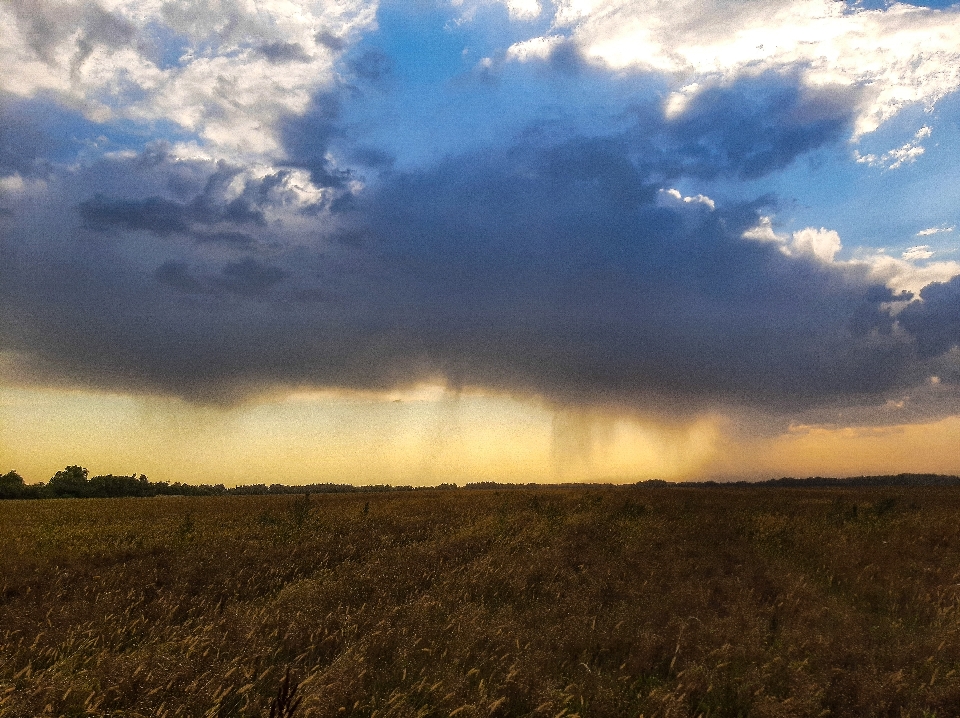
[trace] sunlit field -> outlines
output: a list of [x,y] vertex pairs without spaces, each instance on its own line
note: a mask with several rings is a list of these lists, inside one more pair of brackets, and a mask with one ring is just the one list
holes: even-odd
[[956,489],[610,488],[591,490],[446,491],[343,495],[0,501],[0,716],[266,716],[286,670],[300,684],[298,716],[953,716],[960,706],[960,490]]

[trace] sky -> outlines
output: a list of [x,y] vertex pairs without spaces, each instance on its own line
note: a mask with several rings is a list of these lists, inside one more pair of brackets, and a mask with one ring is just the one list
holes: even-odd
[[196,0],[187,4],[160,0],[5,0],[0,8],[0,467],[41,482],[66,465],[82,464],[94,474],[145,473],[153,480],[217,483],[392,483],[686,480],[917,472],[960,473],[960,25],[960,6],[938,1],[742,0]]

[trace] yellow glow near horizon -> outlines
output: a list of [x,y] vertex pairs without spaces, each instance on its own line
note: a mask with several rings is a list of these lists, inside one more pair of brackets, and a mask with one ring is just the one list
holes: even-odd
[[32,482],[43,481],[67,464],[82,464],[95,473],[144,473],[154,480],[234,484],[337,482],[429,485],[443,482],[500,481],[631,481],[644,478],[686,479],[712,457],[718,433],[713,422],[705,419],[683,427],[664,427],[595,412],[562,411],[508,397],[449,392],[441,387],[426,386],[380,396],[326,392],[298,392],[282,398],[225,409],[198,407],[172,399],[70,391],[15,388],[0,389],[0,470],[16,469]]
[[740,455],[724,457],[715,468],[726,474],[751,477],[798,476],[834,476],[879,475],[903,473],[932,473],[960,475],[960,416],[953,416],[935,422],[877,427],[837,427],[805,426],[793,427],[789,432],[769,439],[742,443],[737,448]]
[[928,472],[960,474],[960,416],[929,424],[863,429],[802,427],[778,436],[733,440],[724,433],[725,420],[719,416],[702,417],[684,424],[660,422],[590,410],[561,409],[504,396],[451,392],[440,386],[423,386],[381,395],[303,392],[228,409],[199,407],[174,399],[48,389],[0,388],[0,472],[17,469],[30,483],[46,480],[65,465],[81,464],[95,474],[147,474],[152,480],[197,483],[376,483],[426,485],[482,481],[521,482],[597,481],[630,482],[644,479],[767,478],[784,475],[803,476]]

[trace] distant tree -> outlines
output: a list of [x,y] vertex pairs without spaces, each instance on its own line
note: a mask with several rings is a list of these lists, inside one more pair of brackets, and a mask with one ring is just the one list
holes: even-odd
[[87,495],[94,497],[125,497],[148,496],[156,495],[156,490],[149,482],[145,475],[141,474],[139,478],[134,475],[128,476],[121,476],[107,475],[91,477],[87,488]]
[[8,499],[23,498],[27,493],[27,489],[24,479],[15,471],[11,471],[3,475],[0,475],[0,499]]
[[265,495],[272,492],[265,484],[255,484],[241,485],[229,490],[230,494],[243,495]]
[[78,466],[68,466],[63,470],[57,472],[50,480],[47,485],[50,494],[56,497],[83,497],[89,495],[88,469]]
[[171,492],[169,483],[161,481],[159,482],[154,482],[150,483],[152,495],[156,496],[169,495]]
[[152,484],[158,494],[167,495],[198,496],[222,495],[227,493],[227,490],[223,484],[212,485],[202,484],[198,485],[190,484],[184,484],[180,482],[175,482],[172,484]]

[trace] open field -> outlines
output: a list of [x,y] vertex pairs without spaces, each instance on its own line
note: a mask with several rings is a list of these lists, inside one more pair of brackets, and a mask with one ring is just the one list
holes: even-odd
[[343,495],[170,498],[0,502],[0,716],[265,716],[286,668],[299,680],[304,701],[297,716],[845,716],[951,716],[960,713],[960,494],[957,488],[868,489],[627,488],[595,490],[450,491]]

